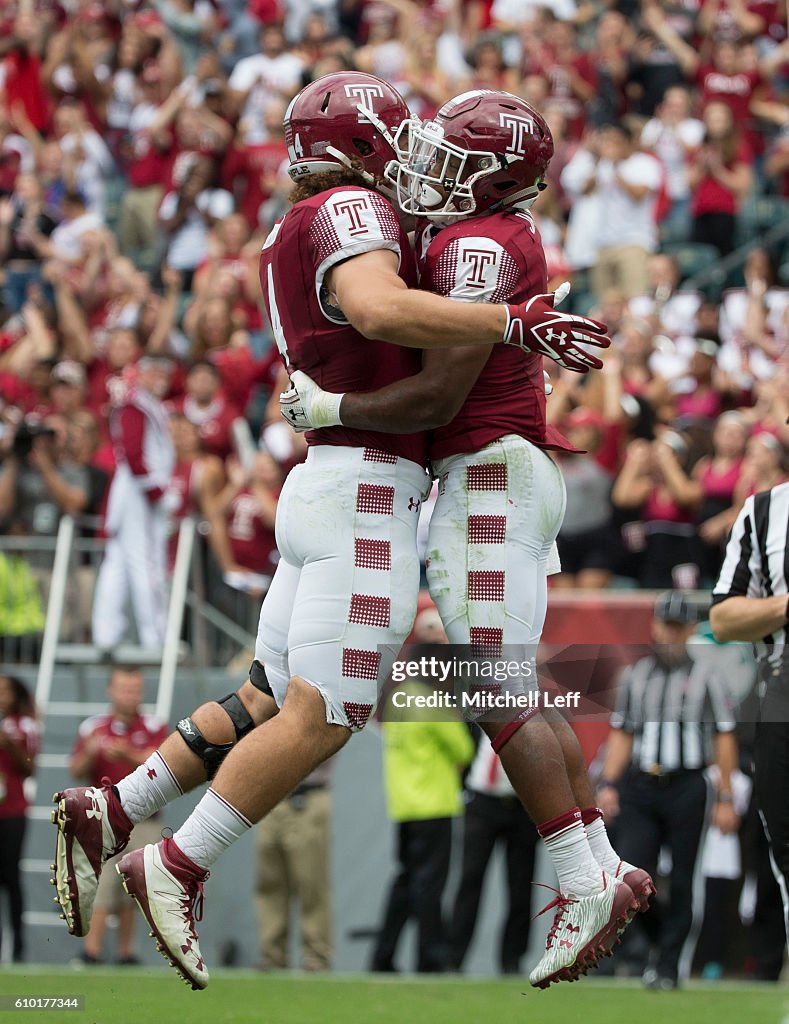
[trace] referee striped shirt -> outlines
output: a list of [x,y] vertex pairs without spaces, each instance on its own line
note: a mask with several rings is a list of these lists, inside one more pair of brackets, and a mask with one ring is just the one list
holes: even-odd
[[610,720],[611,725],[633,735],[632,767],[637,771],[663,773],[704,768],[713,761],[712,737],[715,732],[732,732],[735,726],[731,708],[732,703],[722,676],[704,656],[692,661],[689,656],[679,664],[669,664],[655,654],[643,658],[622,672],[618,689],[616,706]]
[[[719,578],[713,590],[712,603],[716,604],[733,596],[760,598],[789,594],[789,481],[747,498],[735,522],[727,545],[725,558]],[[780,669],[787,644],[787,628],[783,627],[754,645],[757,661]]]

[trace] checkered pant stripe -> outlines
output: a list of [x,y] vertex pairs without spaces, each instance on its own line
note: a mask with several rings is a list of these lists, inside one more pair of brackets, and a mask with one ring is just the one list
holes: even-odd
[[387,628],[390,624],[390,598],[358,594],[352,594],[349,616],[349,622],[369,626]]
[[491,627],[470,627],[470,646],[472,656],[481,657],[500,657],[502,652],[503,636],[503,629]]
[[360,483],[358,486],[356,512],[386,515],[392,515],[395,490],[393,486]]
[[349,678],[377,680],[380,665],[381,655],[378,651],[343,648],[342,655],[342,676]]
[[355,567],[386,571],[391,570],[391,541],[360,538],[355,538]]
[[473,465],[467,466],[467,490],[472,491],[503,491],[507,489],[507,467],[505,463],[491,463],[489,464]]
[[505,571],[468,571],[468,600],[493,601],[504,601],[505,591]]
[[504,544],[506,532],[506,516],[488,515],[468,515],[468,543],[485,544]]
[[372,448],[365,448],[363,451],[363,461],[367,462],[384,463],[393,465],[397,463],[397,456]]
[[343,705],[349,724],[352,728],[361,729],[365,726],[373,710],[373,705],[354,702],[344,702]]

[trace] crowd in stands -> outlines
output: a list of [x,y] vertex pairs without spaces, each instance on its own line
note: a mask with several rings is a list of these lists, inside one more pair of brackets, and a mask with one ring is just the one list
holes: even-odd
[[[62,513],[101,516],[113,467],[107,412],[132,381],[141,355],[167,355],[173,362],[168,403],[178,462],[166,500],[173,526],[189,512],[204,520],[218,587],[240,588],[259,599],[276,564],[272,519],[284,474],[303,457],[303,442],[279,419],[277,397],[285,378],[259,302],[258,255],[262,242],[287,205],[290,186],[282,122],[288,100],[308,81],[330,71],[353,67],[379,74],[401,90],[414,113],[429,118],[452,95],[478,86],[511,89],[538,107],[550,123],[555,143],[549,188],[536,207],[553,285],[573,280],[572,307],[609,323],[614,340],[603,371],[585,378],[555,370],[549,417],[589,454],[563,456],[569,508],[559,543],[565,567],[556,586],[707,586],[714,579],[727,531],[744,496],[782,480],[787,471],[789,303],[785,198],[789,197],[789,54],[784,5],[764,0],[171,0],[0,0],[0,530],[6,535],[53,536]],[[0,617],[38,620],[30,579],[14,554],[0,552],[0,577],[9,594]],[[721,259],[766,235],[743,264]]]

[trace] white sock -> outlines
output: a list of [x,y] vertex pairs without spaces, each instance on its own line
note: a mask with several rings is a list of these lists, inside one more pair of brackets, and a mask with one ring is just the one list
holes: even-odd
[[180,850],[199,866],[207,870],[231,844],[247,832],[254,824],[215,791],[209,788],[190,816],[179,830],[174,834],[173,839]]
[[621,861],[618,855],[611,845],[604,822],[600,816],[585,825],[585,829],[590,848],[598,864],[610,875],[615,877]]
[[135,825],[149,818],[167,804],[181,795],[183,791],[161,754],[155,752],[133,772],[117,784],[117,789],[124,812]]
[[558,877],[560,891],[565,895],[583,898],[600,892],[603,886],[603,874],[600,866],[593,855],[578,811],[575,818],[543,837]]

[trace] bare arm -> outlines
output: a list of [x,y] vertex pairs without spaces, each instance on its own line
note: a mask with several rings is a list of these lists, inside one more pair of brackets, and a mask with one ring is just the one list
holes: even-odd
[[723,834],[730,834],[736,832],[739,827],[740,819],[734,807],[732,800],[732,776],[737,767],[738,761],[738,747],[734,731],[718,732],[715,739],[715,762],[719,773],[718,796],[713,811],[712,822]]
[[477,345],[443,351],[425,352],[421,373],[373,392],[345,394],[339,407],[343,425],[358,429],[371,429],[391,433],[403,433],[432,429],[449,423],[456,416],[489,356],[490,350]]
[[474,305],[458,302],[415,289],[409,289],[397,273],[397,255],[387,250],[376,250],[353,258],[334,267],[327,276],[326,285],[335,295],[339,306],[352,325],[364,336],[408,347],[425,348],[445,348],[466,345],[490,345],[502,340],[507,324],[506,306],[485,304]]
[[741,596],[734,596],[727,598],[713,606],[710,612],[710,622],[715,638],[719,641],[744,641],[757,642],[783,628],[787,623],[787,594],[762,598]]

